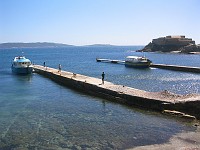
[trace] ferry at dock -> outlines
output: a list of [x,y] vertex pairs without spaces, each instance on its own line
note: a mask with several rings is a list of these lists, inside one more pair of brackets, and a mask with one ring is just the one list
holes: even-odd
[[127,56],[125,60],[125,66],[129,67],[140,68],[148,68],[152,62],[152,61],[147,58],[143,56],[144,57],[134,56]]
[[17,56],[19,57],[15,57],[13,60],[11,68],[13,73],[18,74],[31,74],[33,70],[33,66],[30,60],[26,58],[23,56]]

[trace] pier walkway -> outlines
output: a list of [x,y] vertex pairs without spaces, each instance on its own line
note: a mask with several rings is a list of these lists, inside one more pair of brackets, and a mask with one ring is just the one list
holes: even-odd
[[107,59],[99,59],[101,58],[98,59],[97,57],[96,61],[99,62],[103,62],[114,63],[125,64],[125,61],[121,60],[117,60]]
[[200,95],[193,94],[189,95],[178,95],[171,93],[167,91],[159,92],[149,92],[121,85],[117,85],[110,82],[104,81],[103,85],[101,79],[87,76],[70,72],[64,71],[59,72],[58,69],[48,67],[44,67],[39,65],[34,65],[34,71],[39,74],[51,79],[61,84],[74,89],[90,94],[100,97],[105,98],[112,101],[123,103],[130,105],[133,105],[145,108],[159,111],[170,110],[174,110],[182,112],[194,116],[200,120]]
[[[196,73],[200,73],[200,67],[183,66],[175,65],[159,64],[151,64],[150,67],[155,68],[165,69],[177,71],[190,72]],[[96,59],[97,62],[101,62],[112,63],[125,64],[125,61],[121,60],[104,59],[99,58]]]
[[189,72],[196,73],[200,73],[200,67],[196,67],[186,66],[173,65],[161,64],[151,64],[150,67],[164,69],[172,70],[177,71]]

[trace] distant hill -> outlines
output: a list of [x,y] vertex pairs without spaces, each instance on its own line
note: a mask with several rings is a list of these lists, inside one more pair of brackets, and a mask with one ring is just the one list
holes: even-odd
[[57,47],[65,47],[72,46],[74,45],[69,45],[65,44],[55,43],[42,42],[39,42],[35,43],[1,43],[0,45],[0,49],[7,48],[42,48]]

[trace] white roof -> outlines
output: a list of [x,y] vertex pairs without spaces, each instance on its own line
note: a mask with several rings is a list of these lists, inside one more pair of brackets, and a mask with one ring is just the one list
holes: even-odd
[[128,56],[125,58],[132,59],[136,59],[141,58],[143,57],[135,56]]

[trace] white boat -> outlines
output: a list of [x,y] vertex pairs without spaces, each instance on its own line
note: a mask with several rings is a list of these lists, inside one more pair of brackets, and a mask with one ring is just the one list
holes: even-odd
[[31,61],[23,56],[17,56],[19,57],[15,57],[13,60],[11,68],[13,73],[20,74],[31,74],[33,69],[33,67]]
[[151,61],[145,57],[143,56],[144,57],[134,56],[127,56],[125,60],[125,66],[129,67],[140,68],[148,68],[152,62],[153,61]]

